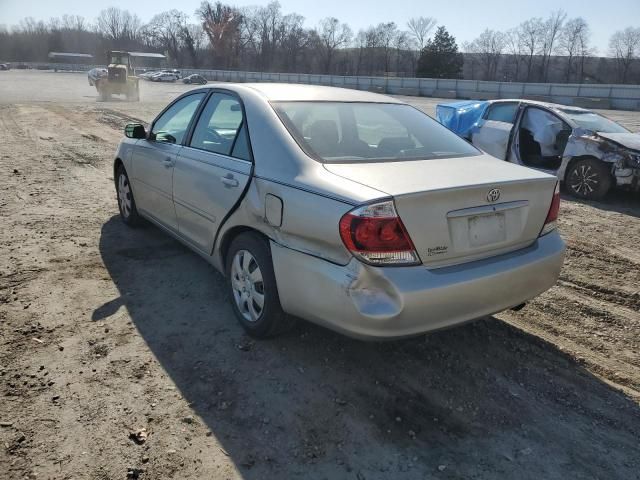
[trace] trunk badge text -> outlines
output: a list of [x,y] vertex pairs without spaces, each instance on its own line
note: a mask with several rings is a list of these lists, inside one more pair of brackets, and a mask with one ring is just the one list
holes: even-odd
[[490,190],[487,194],[486,198],[489,203],[493,203],[499,200],[501,193],[499,189],[495,188]]

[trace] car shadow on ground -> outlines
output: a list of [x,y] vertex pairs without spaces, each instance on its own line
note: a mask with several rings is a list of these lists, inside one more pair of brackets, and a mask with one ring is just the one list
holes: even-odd
[[[552,345],[493,318],[410,340],[376,343],[356,341],[302,321],[293,331],[276,339],[255,341],[246,336],[234,319],[221,276],[203,260],[152,226],[129,230],[115,216],[103,225],[100,242],[101,257],[121,296],[95,308],[92,319],[106,322],[123,305],[147,345],[182,395],[246,479],[291,478],[637,478],[640,408],[632,401],[581,367]],[[154,436],[162,435],[158,424]]]
[[575,197],[563,191],[562,200],[566,200],[581,204],[586,205],[602,210],[620,213],[621,214],[640,218],[640,192],[636,192],[618,189],[612,189],[603,200],[597,201],[583,200]]

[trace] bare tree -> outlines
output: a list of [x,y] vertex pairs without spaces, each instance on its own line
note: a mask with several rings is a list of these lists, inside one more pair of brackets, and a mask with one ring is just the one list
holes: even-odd
[[566,59],[565,81],[569,82],[575,69],[574,66],[575,60],[583,56],[585,48],[588,44],[590,33],[588,23],[581,17],[569,19],[563,27],[560,33],[558,41],[558,50]]
[[411,18],[407,23],[407,27],[412,36],[414,37],[419,51],[423,49],[429,35],[438,22],[434,17],[424,17],[423,16]]
[[186,50],[191,58],[192,66],[198,69],[200,61],[198,54],[202,48],[203,43],[205,36],[204,30],[202,29],[201,25],[193,24],[184,24],[180,27],[179,36]]
[[140,20],[135,14],[131,14],[129,11],[120,9],[115,7],[110,7],[101,11],[97,19],[97,23],[98,31],[108,39],[112,41],[113,45],[120,48],[125,48],[130,44],[137,39],[141,26]]
[[384,72],[389,72],[390,68],[390,59],[392,46],[395,42],[398,32],[397,25],[393,22],[389,22],[387,23],[381,23],[377,26],[379,43],[382,49],[384,65]]
[[640,54],[640,28],[627,27],[626,29],[615,32],[612,36],[609,43],[611,55],[615,58],[618,71],[618,76],[620,83],[627,83],[628,77],[632,63]]
[[29,35],[42,35],[48,33],[48,29],[46,25],[43,21],[37,21],[32,17],[26,17],[19,22],[18,29],[22,32]]
[[547,83],[548,77],[549,67],[552,55],[556,46],[556,42],[566,19],[567,15],[563,10],[558,10],[553,12],[546,21],[542,23],[541,38],[542,72],[542,80]]
[[175,9],[155,15],[148,24],[144,28],[144,32],[151,42],[153,46],[167,51],[170,59],[176,62],[178,66],[182,66],[182,60],[180,52],[183,45],[182,40],[182,34],[187,22],[187,18],[185,14]]
[[463,47],[467,52],[478,56],[484,68],[485,74],[485,80],[495,80],[496,78],[499,62],[506,45],[506,39],[504,33],[488,29],[486,29],[481,35],[470,43],[466,43]]
[[318,35],[325,57],[325,73],[331,73],[334,56],[336,49],[347,45],[350,41],[352,36],[352,32],[350,28],[346,23],[341,23],[336,17],[328,17],[320,21],[318,31]]
[[410,32],[404,31],[398,31],[395,37],[394,44],[396,59],[395,71],[398,73],[407,69],[402,67],[408,63],[409,65],[409,71],[414,72],[416,57],[412,50],[415,48],[416,43],[412,37]]
[[83,31],[87,31],[88,25],[85,18],[81,16],[77,15],[68,15],[66,14],[61,17],[61,28],[68,30]]
[[526,81],[529,82],[531,80],[533,67],[534,57],[539,50],[540,46],[541,36],[544,30],[543,22],[541,18],[537,17],[528,20],[522,23],[518,27],[518,33],[524,52],[527,57],[527,66]]
[[304,50],[310,42],[310,36],[303,26],[304,22],[304,17],[297,14],[290,14],[283,17],[282,22],[281,44],[283,56],[284,67],[285,71],[296,71]]
[[579,80],[581,84],[584,80],[585,75],[584,70],[585,64],[588,57],[596,54],[596,49],[589,46],[590,40],[590,33],[589,29],[585,29],[582,33],[579,38],[579,49],[578,51],[580,60],[579,61]]
[[508,79],[514,81],[518,81],[520,77],[520,67],[524,52],[524,46],[522,37],[519,33],[518,29],[514,28],[506,32],[505,37],[505,46],[508,56],[509,63],[513,65],[512,75],[508,75]]

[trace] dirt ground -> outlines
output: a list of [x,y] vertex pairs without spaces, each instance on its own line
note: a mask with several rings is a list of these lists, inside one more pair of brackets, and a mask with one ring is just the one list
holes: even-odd
[[[447,331],[398,342],[361,343],[303,322],[292,332],[277,339],[256,342],[245,336],[236,322],[223,287],[223,278],[201,259],[152,226],[130,230],[118,220],[112,175],[112,156],[125,123],[138,119],[148,122],[172,98],[188,87],[177,84],[143,84],[142,103],[100,102],[82,74],[0,71],[0,221],[0,479],[357,479],[640,479],[640,195],[616,193],[603,203],[562,200],[560,225],[569,253],[558,285],[518,312],[507,312]],[[607,112],[627,126],[640,131],[639,112]],[[413,102],[432,114],[436,100],[412,98]],[[141,429],[146,429],[146,441],[135,440]]]

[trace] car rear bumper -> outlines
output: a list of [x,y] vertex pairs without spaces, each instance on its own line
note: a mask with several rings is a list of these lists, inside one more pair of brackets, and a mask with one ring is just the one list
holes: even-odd
[[368,266],[353,258],[347,266],[337,265],[307,254],[292,250],[272,242],[272,255],[281,304],[286,312],[325,326],[351,336],[364,339],[380,339],[405,337],[452,326],[514,307],[542,293],[556,283],[564,259],[565,243],[556,231],[542,237],[529,247],[503,255],[450,267],[431,269],[421,266],[384,268]]

